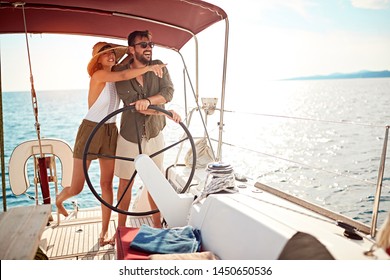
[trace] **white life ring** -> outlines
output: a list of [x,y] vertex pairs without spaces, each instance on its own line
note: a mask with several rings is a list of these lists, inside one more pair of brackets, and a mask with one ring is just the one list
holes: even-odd
[[[30,157],[40,155],[39,140],[31,140],[19,144],[12,152],[9,162],[9,178],[11,190],[15,195],[20,195],[26,192],[30,185],[28,180],[27,167],[26,163]],[[69,186],[71,183],[73,167],[73,152],[69,144],[59,139],[41,139],[42,154],[52,154],[60,160],[61,164],[61,185],[64,187]]]

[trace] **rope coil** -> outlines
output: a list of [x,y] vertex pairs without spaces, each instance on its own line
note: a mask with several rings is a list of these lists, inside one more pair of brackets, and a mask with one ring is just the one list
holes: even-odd
[[217,193],[223,191],[234,193],[238,191],[235,188],[235,178],[234,171],[230,164],[228,164],[217,162],[209,163],[206,170],[208,174],[207,175],[204,188],[200,196],[194,200],[193,204],[197,203],[204,198],[206,198],[210,194]]

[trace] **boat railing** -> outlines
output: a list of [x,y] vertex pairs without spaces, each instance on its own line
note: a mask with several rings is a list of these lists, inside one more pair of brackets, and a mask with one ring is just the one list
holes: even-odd
[[376,228],[378,218],[379,206],[382,188],[385,169],[386,156],[387,152],[387,146],[389,130],[389,126],[386,126],[385,134],[382,151],[379,169],[375,196],[373,212],[372,220],[371,231],[370,233],[372,237],[375,237],[376,233]]
[[[371,229],[370,236],[375,237],[377,230],[378,215],[380,211],[379,205],[381,200],[381,194],[383,186],[385,170],[387,147],[389,126],[377,125],[363,123],[344,121],[336,121],[316,119],[301,117],[288,116],[256,113],[251,113],[232,111],[225,110],[225,113],[242,114],[249,116],[254,117],[281,118],[285,119],[289,121],[293,120],[297,122],[303,121],[304,122],[314,122],[335,125],[365,127],[372,129],[384,129],[385,131],[384,136],[379,135],[375,136],[377,140],[383,137],[383,144],[379,164],[376,184],[373,180],[367,179],[357,178],[341,172],[329,169],[325,166],[318,167],[310,163],[306,163],[304,159],[300,160],[297,160],[282,156],[279,154],[275,154],[259,149],[254,150],[245,145],[241,146],[236,143],[225,141],[223,145],[242,149],[260,154],[263,156],[291,163],[306,169],[310,168],[320,172],[325,172],[333,174],[362,182],[366,184],[375,185],[376,189],[374,199],[372,213]],[[212,139],[212,141],[217,141],[216,139]],[[287,147],[292,149],[295,147]],[[363,153],[367,151],[359,151]],[[224,139],[227,139],[226,135]]]
[[[362,126],[370,129],[370,134],[375,134],[376,140],[383,139],[383,145],[380,157],[376,183],[373,179],[373,175],[369,178],[365,178],[367,174],[359,174],[346,168],[343,172],[339,170],[335,170],[325,164],[317,166],[310,161],[302,158],[296,159],[285,156],[280,152],[277,154],[261,149],[266,147],[257,148],[253,148],[248,144],[236,142],[242,139],[246,140],[243,135],[239,136],[241,127],[237,128],[224,126],[224,132],[234,134],[233,140],[224,135],[224,141],[220,141],[224,148],[224,155],[226,156],[226,148],[236,149],[250,153],[255,153],[261,156],[276,161],[283,161],[306,170],[311,170],[318,173],[323,172],[328,173],[332,176],[338,176],[358,182],[357,184],[376,186],[375,195],[373,199],[373,204],[370,235],[375,238],[377,230],[378,217],[379,213],[388,211],[388,209],[380,211],[381,194],[384,180],[387,147],[389,126],[377,125],[346,121],[339,121],[325,120],[302,117],[242,112],[224,110],[225,116],[229,114],[239,115],[239,114],[252,118],[264,117],[263,118],[283,119],[296,122],[311,122],[322,123],[326,125],[337,126],[337,125],[346,126],[350,126],[361,127],[357,130],[360,132]],[[199,138],[206,137],[211,146],[217,146],[220,138],[216,135],[217,128],[214,129],[209,127],[215,124],[214,120],[209,122],[207,118],[212,118],[212,112],[221,110],[215,107],[216,101],[209,110],[210,99],[205,99],[201,101],[203,104],[201,108],[197,107],[191,110],[187,120],[187,126],[191,127],[192,117],[194,112],[202,110],[205,117],[203,124],[209,132],[204,135],[194,136]],[[378,128],[382,131],[384,127],[386,135],[382,136],[381,132],[377,132]],[[376,161],[379,156],[374,155],[375,158],[371,158],[370,161]],[[375,148],[375,152],[379,152],[380,148]],[[375,129],[375,133],[371,133],[371,129]],[[256,162],[251,162],[251,164],[256,165]],[[295,149],[292,146],[287,149]],[[366,151],[359,151],[362,153],[366,153]],[[297,136],[295,140],[299,141]],[[217,127],[221,124],[217,123]],[[367,200],[371,201],[371,197]],[[237,123],[242,126],[240,122]],[[265,138],[269,137],[268,134]],[[253,168],[254,166],[248,167]]]

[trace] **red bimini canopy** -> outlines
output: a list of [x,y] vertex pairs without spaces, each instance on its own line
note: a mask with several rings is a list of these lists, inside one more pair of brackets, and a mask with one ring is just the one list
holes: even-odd
[[153,35],[153,41],[158,45],[176,50],[180,50],[192,37],[213,24],[226,18],[226,14],[221,8],[209,3],[197,0],[73,0],[27,0],[23,2],[9,1],[0,1],[0,34],[9,33],[21,33],[25,32],[22,7],[19,3],[25,3],[24,8],[28,33],[50,33],[63,34],[86,35],[122,39],[126,39],[129,33],[134,30],[149,30]]

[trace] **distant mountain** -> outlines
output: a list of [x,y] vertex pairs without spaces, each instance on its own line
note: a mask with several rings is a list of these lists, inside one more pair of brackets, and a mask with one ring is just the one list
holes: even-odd
[[335,73],[327,75],[319,75],[311,76],[297,77],[285,79],[286,80],[314,80],[335,79],[343,79],[364,78],[381,78],[390,77],[390,71],[386,70],[382,71],[370,71],[365,70],[361,71],[352,73]]

